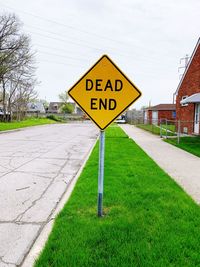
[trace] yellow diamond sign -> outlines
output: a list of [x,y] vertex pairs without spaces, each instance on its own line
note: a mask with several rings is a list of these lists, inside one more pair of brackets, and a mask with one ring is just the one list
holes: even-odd
[[107,55],[103,55],[89,70],[69,91],[68,93],[70,96],[80,107],[96,124],[102,131],[111,123],[132,104],[141,96],[141,92],[139,90],[122,72]]

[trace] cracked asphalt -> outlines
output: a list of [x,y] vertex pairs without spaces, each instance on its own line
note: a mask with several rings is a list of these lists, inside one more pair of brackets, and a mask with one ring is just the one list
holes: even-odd
[[59,124],[28,128],[16,132],[4,133],[0,133],[0,218],[0,267],[9,267],[20,266],[42,229],[49,221],[53,212],[57,206],[66,190],[70,182],[76,175],[83,163],[85,158],[96,141],[98,134],[97,128],[92,123],[70,123],[68,124]]

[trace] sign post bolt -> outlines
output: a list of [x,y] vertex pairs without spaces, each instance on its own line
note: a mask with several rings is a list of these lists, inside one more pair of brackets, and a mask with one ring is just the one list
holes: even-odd
[[104,164],[105,146],[105,133],[104,131],[100,131],[99,144],[99,162],[98,179],[98,216],[101,217],[103,216],[103,193],[104,175]]

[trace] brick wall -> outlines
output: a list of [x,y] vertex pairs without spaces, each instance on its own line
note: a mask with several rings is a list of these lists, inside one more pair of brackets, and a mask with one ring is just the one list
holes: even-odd
[[171,110],[160,110],[158,114],[158,118],[160,122],[160,119],[174,120],[177,118],[173,118],[173,111]]
[[196,93],[200,93],[200,45],[199,45],[187,71],[179,89],[178,94],[176,98],[176,104],[177,120],[186,121],[191,121],[182,123],[182,131],[184,126],[188,128],[188,132],[189,134],[193,133],[194,129],[193,128],[193,123],[190,122],[195,120],[194,119],[195,106],[194,104],[190,104],[187,106],[181,106],[180,101],[181,101],[183,96],[190,96]]
[[[175,120],[177,118],[173,118],[172,112],[174,111],[170,110],[158,110],[158,125],[160,124],[160,120],[163,119],[171,120]],[[150,124],[152,124],[152,110],[148,110],[148,113],[147,118]]]

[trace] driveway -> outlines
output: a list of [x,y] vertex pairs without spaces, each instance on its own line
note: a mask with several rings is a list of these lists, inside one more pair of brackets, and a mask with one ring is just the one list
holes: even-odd
[[96,140],[98,134],[98,130],[93,124],[77,123],[63,124],[50,125],[28,128],[15,132],[5,133],[0,133],[0,234],[0,267],[13,266],[20,265],[43,227],[48,221],[58,204],[66,190],[70,182],[75,176],[82,165],[86,157]]

